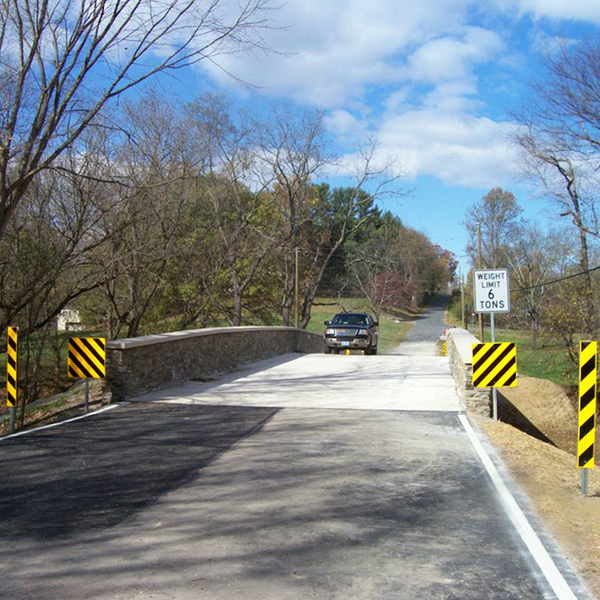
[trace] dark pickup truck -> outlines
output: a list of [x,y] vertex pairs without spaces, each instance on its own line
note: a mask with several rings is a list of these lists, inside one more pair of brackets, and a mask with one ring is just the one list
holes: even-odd
[[325,345],[324,349],[325,353],[329,354],[333,352],[338,354],[340,350],[353,349],[358,349],[363,350],[366,355],[373,355],[377,354],[378,331],[378,322],[373,319],[369,314],[363,313],[339,313],[330,321],[323,322],[327,327],[324,338]]

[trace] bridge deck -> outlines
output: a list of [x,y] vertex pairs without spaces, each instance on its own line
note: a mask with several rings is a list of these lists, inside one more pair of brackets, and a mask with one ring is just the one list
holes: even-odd
[[221,377],[217,381],[192,382],[170,389],[139,396],[138,401],[159,401],[173,403],[276,407],[387,410],[456,411],[461,409],[447,358],[415,356],[307,355],[290,354],[253,364]]

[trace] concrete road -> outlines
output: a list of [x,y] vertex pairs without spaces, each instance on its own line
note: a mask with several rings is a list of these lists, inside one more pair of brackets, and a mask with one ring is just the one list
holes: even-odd
[[376,599],[495,599],[584,598],[586,593],[548,538],[541,536],[573,596],[555,590],[504,508],[506,503],[468,436],[444,358],[418,356],[288,356],[264,364],[242,370],[216,381],[191,383],[85,419],[0,442],[2,493],[0,497],[0,599],[84,599],[96,600],[163,599],[225,600]]
[[166,391],[148,394],[139,398],[141,402],[156,401],[179,404],[296,408],[312,408],[390,410],[450,411],[460,410],[460,403],[450,371],[448,359],[440,356],[434,357],[413,356],[400,358],[396,356],[326,355],[317,354],[309,355],[289,354],[241,368],[214,381],[190,382]]

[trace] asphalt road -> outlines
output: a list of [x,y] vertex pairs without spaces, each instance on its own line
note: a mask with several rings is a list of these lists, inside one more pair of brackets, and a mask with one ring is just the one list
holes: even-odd
[[445,309],[449,300],[449,296],[439,295],[434,298],[427,311],[417,317],[415,324],[403,342],[395,349],[390,353],[406,356],[434,356],[437,354],[435,344],[439,339],[446,327],[444,320]]
[[[247,368],[220,381],[200,383],[153,395],[89,418],[0,442],[0,599],[103,599],[262,600],[323,599],[535,599],[556,597],[505,512],[483,464],[468,439],[443,358],[416,356],[290,356],[266,363],[262,381],[257,368]],[[581,587],[548,540],[543,538],[580,599],[585,597]],[[393,361],[404,376],[394,376]]]

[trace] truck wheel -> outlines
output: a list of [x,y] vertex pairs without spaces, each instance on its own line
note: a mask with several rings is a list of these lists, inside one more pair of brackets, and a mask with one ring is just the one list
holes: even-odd
[[332,348],[327,345],[325,345],[324,348],[324,353],[327,354],[331,354],[332,350]]

